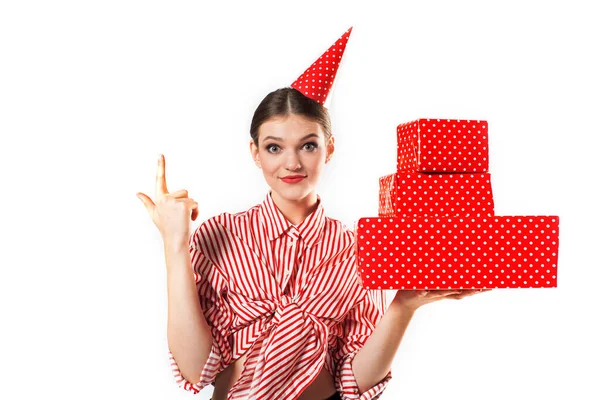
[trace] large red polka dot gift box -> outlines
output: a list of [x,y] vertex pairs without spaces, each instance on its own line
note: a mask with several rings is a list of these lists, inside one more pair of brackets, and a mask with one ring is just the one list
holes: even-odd
[[427,217],[360,218],[357,224],[357,258],[363,287],[370,289],[428,289],[499,288],[546,288],[557,287],[558,216],[522,216],[456,217]]
[[[355,245],[359,275],[365,289],[406,289],[411,290],[503,288],[557,288],[557,272],[559,228],[559,216],[495,216],[490,174],[488,170],[487,121],[421,119],[398,126],[398,141],[412,141],[398,157],[398,171],[379,178],[379,209],[377,217],[360,218],[355,225],[356,240]],[[453,133],[464,135],[458,139]]]

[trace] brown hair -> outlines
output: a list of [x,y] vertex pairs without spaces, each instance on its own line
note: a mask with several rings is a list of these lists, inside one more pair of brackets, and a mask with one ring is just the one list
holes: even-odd
[[255,111],[252,120],[250,128],[250,135],[255,144],[258,148],[259,127],[268,120],[275,117],[286,117],[292,114],[303,116],[320,124],[325,136],[325,145],[327,143],[332,134],[330,117],[327,109],[322,105],[316,101],[307,97],[297,90],[291,87],[284,87],[276,90],[268,94],[261,102]]

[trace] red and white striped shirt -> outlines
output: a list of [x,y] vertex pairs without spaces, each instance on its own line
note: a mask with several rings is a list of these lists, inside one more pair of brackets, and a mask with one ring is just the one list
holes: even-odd
[[295,400],[312,383],[324,366],[334,378],[335,387],[344,399],[378,399],[391,378],[391,370],[382,381],[361,395],[351,367],[352,360],[371,334],[386,309],[385,291],[364,289],[361,285],[356,266],[354,233],[339,221],[325,216],[319,195],[317,208],[300,224],[294,225],[287,220],[275,205],[269,192],[263,202],[237,214],[223,213],[202,223],[190,238],[191,259],[202,309],[213,336],[212,349],[198,382],[194,384],[183,378],[170,351],[169,358],[176,381],[180,387],[196,393],[209,384],[215,385],[216,375],[248,351],[248,356],[240,377],[228,393],[227,399],[284,399]]

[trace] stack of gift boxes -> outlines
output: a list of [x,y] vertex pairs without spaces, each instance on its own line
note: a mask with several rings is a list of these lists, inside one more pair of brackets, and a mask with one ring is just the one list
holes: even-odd
[[368,289],[412,289],[544,288],[557,286],[558,229],[559,218],[555,216],[495,216],[488,158],[488,126],[487,121],[421,119],[397,126],[397,172],[379,178],[379,217],[361,218],[356,223],[356,251],[359,273],[363,286]]

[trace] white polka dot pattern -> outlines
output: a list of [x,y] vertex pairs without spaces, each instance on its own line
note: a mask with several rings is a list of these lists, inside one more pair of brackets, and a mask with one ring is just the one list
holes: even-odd
[[336,75],[348,40],[353,27],[351,27],[299,77],[290,86],[301,92],[306,96],[318,102],[323,105],[324,104],[333,84]]
[[431,217],[359,218],[356,228],[356,247],[360,276],[364,287],[368,289],[416,289],[544,288],[557,287],[557,269],[559,218],[555,216],[497,216],[493,217]]
[[384,176],[379,179],[380,188],[379,195],[379,217],[412,216],[451,216],[455,215],[468,216],[494,216],[494,209],[490,173],[454,174],[432,174],[399,172],[399,173]]
[[486,121],[463,120],[417,119],[419,120],[397,125],[397,146],[398,150],[397,171],[412,172],[488,172],[488,126]]

